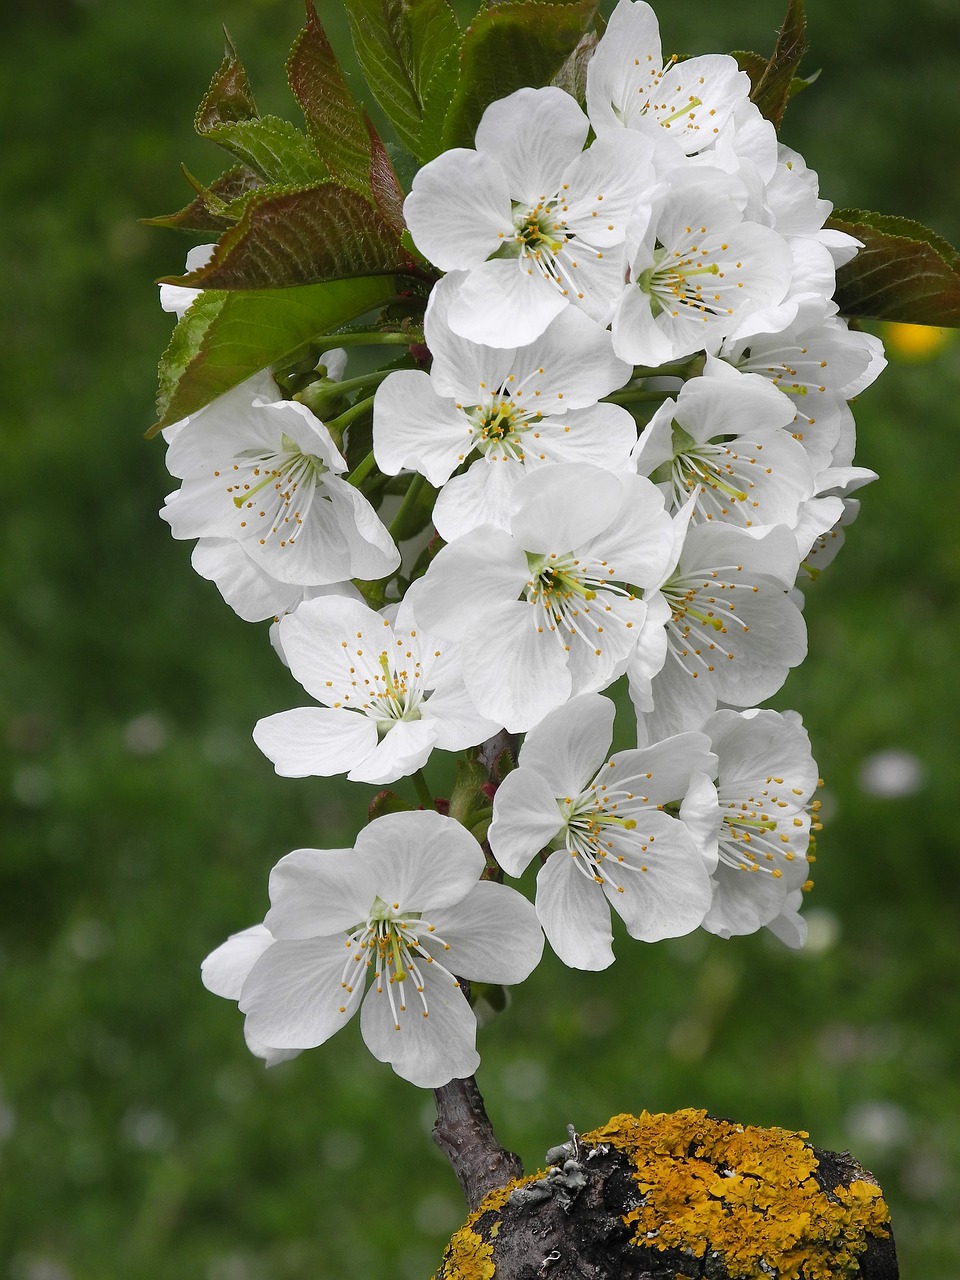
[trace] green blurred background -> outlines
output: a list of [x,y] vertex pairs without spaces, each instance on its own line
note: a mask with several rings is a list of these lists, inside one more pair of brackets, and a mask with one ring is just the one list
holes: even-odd
[[[187,201],[179,161],[206,179],[220,171],[217,152],[191,135],[192,112],[221,56],[220,24],[227,24],[252,75],[262,109],[293,115],[281,63],[302,18],[296,0],[38,0],[8,9],[2,46],[2,432],[4,545],[0,626],[0,840],[0,1269],[11,1280],[289,1280],[340,1275],[427,1278],[463,1212],[452,1175],[430,1142],[431,1100],[368,1056],[353,1027],[326,1046],[268,1073],[245,1050],[238,1011],[200,987],[198,961],[229,933],[262,917],[268,868],[293,846],[350,844],[374,788],[276,778],[249,738],[255,720],[301,699],[260,630],[243,624],[189,568],[189,547],[173,542],[155,513],[168,489],[160,443],[147,443],[156,361],[171,328],[151,281],[180,267],[189,241],[136,223]],[[483,1040],[480,1083],[502,1138],[533,1168],[570,1121],[585,1130],[618,1111],[701,1106],[738,1120],[808,1129],[821,1146],[852,1149],[880,1178],[892,1207],[905,1276],[952,1280],[960,1273],[960,1066],[957,638],[960,541],[955,510],[960,341],[917,358],[903,355],[857,408],[861,462],[881,473],[840,558],[809,594],[810,660],[792,676],[778,704],[802,710],[827,784],[816,890],[807,902],[812,945],[796,956],[764,936],[725,943],[704,935],[653,947],[619,942],[619,962],[603,975],[574,974],[548,958]],[[783,135],[821,173],[821,192],[837,203],[911,215],[960,241],[956,55],[960,26],[955,0],[810,0],[811,68],[823,67],[820,83],[791,106]],[[782,14],[779,0],[674,0],[662,13],[665,50],[770,49]],[[319,8],[340,51],[349,48],[339,5],[323,0]]]

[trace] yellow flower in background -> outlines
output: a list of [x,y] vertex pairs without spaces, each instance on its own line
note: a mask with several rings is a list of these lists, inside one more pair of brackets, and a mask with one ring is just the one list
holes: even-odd
[[952,331],[941,327],[893,322],[888,322],[883,327],[883,336],[886,350],[888,354],[905,361],[920,362],[930,360],[938,356],[952,339]]

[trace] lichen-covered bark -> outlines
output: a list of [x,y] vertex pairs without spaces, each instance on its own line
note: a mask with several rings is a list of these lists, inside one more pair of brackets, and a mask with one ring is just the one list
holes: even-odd
[[846,1153],[821,1152],[806,1141],[806,1135],[743,1126],[710,1118],[703,1111],[682,1111],[668,1115],[621,1116],[581,1138],[548,1175],[544,1170],[491,1192],[450,1243],[436,1280],[774,1280],[846,1280],[897,1280],[898,1270],[888,1211],[876,1182]]

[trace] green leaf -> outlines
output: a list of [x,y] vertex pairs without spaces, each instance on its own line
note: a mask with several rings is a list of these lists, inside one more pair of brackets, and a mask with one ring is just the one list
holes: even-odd
[[184,276],[167,278],[161,282],[191,287],[231,290],[279,289],[362,276],[394,272],[409,262],[409,256],[401,247],[398,233],[386,223],[378,211],[359,193],[334,183],[254,197],[249,200],[239,222],[224,234],[207,264]]
[[218,124],[256,119],[259,115],[247,75],[229,35],[225,31],[226,47],[223,63],[215,74],[195,116],[195,130],[203,137]]
[[443,136],[444,147],[472,146],[476,129],[484,110],[490,103],[526,86],[538,87],[550,84],[580,41],[597,10],[597,0],[573,0],[569,3],[525,3],[520,0],[511,0],[480,12],[465,33],[460,57],[461,71],[456,91],[450,104]]
[[[226,295],[206,291],[198,296],[178,323],[160,361],[157,407],[161,420],[158,427],[168,424],[163,421],[164,407],[171,402],[186,371],[199,356],[207,333],[224,305]],[[152,428],[148,434],[153,434],[157,428]]]
[[430,146],[425,149],[424,102],[427,86],[436,80],[435,93],[445,94],[448,104],[457,79],[456,53],[460,40],[460,28],[447,0],[345,0],[354,46],[360,66],[375,97],[393,124],[405,146],[420,159],[432,158]]
[[404,195],[392,163],[390,155],[376,131],[368,120],[370,132],[370,158],[369,189],[379,212],[398,240],[402,237],[405,229],[403,214]]
[[236,166],[225,173],[206,188],[194,180],[184,168],[185,175],[198,192],[197,197],[177,213],[140,220],[144,225],[164,227],[189,232],[207,233],[214,232],[218,234],[234,225],[237,215],[232,214],[231,203],[244,199],[261,186],[261,177],[245,166]]
[[280,290],[228,293],[210,291],[201,295],[180,322],[160,365],[159,419],[148,435],[189,415],[260,370],[287,358],[315,338],[332,332],[361,315],[382,305],[395,291],[390,277],[369,277]]
[[[755,63],[745,66],[741,61],[740,66],[750,74],[753,85],[750,96],[765,117],[779,130],[800,62],[807,49],[806,36],[806,20],[803,0],[791,0],[773,53],[762,72]],[[751,60],[758,58],[752,54],[746,56]]]
[[853,260],[838,270],[836,300],[843,315],[960,328],[960,252],[944,239],[921,224],[909,219],[859,210],[836,210],[826,227],[847,233],[862,241],[864,246]]
[[287,74],[290,87],[303,112],[314,145],[329,171],[339,181],[362,191],[369,190],[371,144],[363,113],[351,94],[333,50],[311,0],[307,0],[307,21],[296,40],[287,61]]
[[219,123],[202,134],[232,153],[269,183],[291,186],[304,186],[323,181],[329,177],[328,171],[306,136],[291,123],[278,117],[267,116],[254,120]]

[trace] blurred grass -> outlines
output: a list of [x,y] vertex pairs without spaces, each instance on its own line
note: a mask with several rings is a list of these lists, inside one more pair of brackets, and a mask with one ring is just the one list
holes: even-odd
[[[197,962],[229,933],[263,915],[267,870],[293,846],[350,844],[372,788],[276,779],[249,739],[256,718],[298,701],[299,693],[261,635],[232,616],[154,515],[168,487],[160,447],[140,438],[151,419],[154,365],[171,329],[150,281],[180,266],[188,240],[136,226],[136,217],[175,209],[188,196],[176,166],[214,177],[218,156],[191,135],[191,114],[221,54],[219,23],[227,23],[253,76],[262,109],[291,114],[281,64],[301,17],[292,1],[42,0],[10,13],[0,54],[5,188],[0,223],[6,294],[0,422],[5,477],[0,632],[0,822],[0,1269],[13,1280],[287,1280],[339,1274],[428,1277],[461,1213],[453,1178],[429,1140],[430,1099],[369,1058],[353,1027],[327,1046],[268,1074],[245,1052],[237,1009],[200,988]],[[618,963],[604,975],[574,974],[549,958],[516,996],[514,1009],[483,1034],[480,1082],[502,1137],[534,1167],[570,1120],[587,1129],[617,1111],[697,1105],[745,1121],[807,1128],[822,1146],[851,1147],[879,1176],[893,1208],[905,1276],[955,1280],[959,1264],[960,1069],[957,642],[960,536],[954,508],[960,343],[951,341],[924,364],[896,363],[857,408],[861,463],[881,472],[838,560],[809,594],[810,658],[778,700],[804,713],[827,784],[816,891],[808,901],[814,946],[798,957],[761,937],[725,943],[703,935],[650,948],[620,940]],[[783,136],[821,173],[822,193],[835,202],[911,215],[960,240],[960,178],[954,161],[960,118],[953,82],[958,20],[952,0],[856,3],[810,2],[812,67],[823,66],[821,82],[791,106]],[[725,5],[681,0],[662,13],[666,50],[770,49],[781,14],[774,0]],[[923,770],[920,790],[898,799],[869,796],[860,784],[864,759],[892,747],[912,754]],[[320,7],[340,50],[347,48],[339,5]]]

